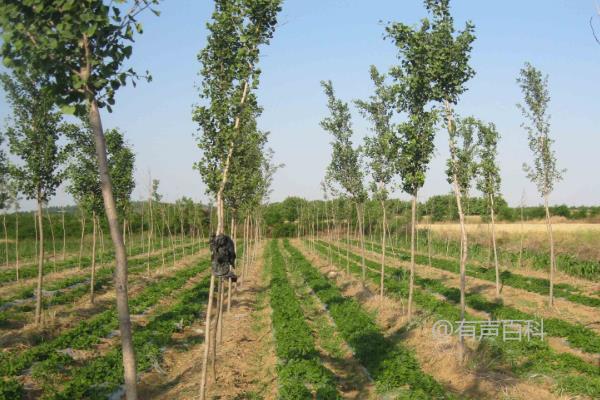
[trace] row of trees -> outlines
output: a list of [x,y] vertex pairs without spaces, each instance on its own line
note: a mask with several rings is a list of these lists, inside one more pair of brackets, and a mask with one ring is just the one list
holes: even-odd
[[[417,27],[401,23],[388,23],[385,37],[394,43],[398,52],[399,64],[392,67],[387,75],[379,72],[375,66],[371,66],[370,75],[374,85],[374,94],[367,100],[354,101],[360,113],[371,122],[372,135],[367,137],[362,146],[354,147],[351,140],[353,133],[349,105],[335,96],[331,81],[322,82],[330,114],[320,125],[332,135],[332,158],[326,173],[327,186],[334,186],[333,192],[349,197],[356,204],[364,268],[364,246],[361,210],[367,197],[363,157],[367,159],[373,199],[381,202],[383,222],[381,269],[381,295],[383,291],[386,230],[385,200],[393,181],[397,178],[401,189],[412,197],[411,212],[411,255],[408,302],[408,317],[412,317],[414,284],[416,219],[418,192],[423,186],[430,161],[434,152],[434,140],[439,124],[443,125],[448,133],[449,157],[446,170],[447,180],[451,184],[461,232],[460,283],[461,319],[465,312],[465,267],[468,255],[468,238],[465,226],[465,202],[474,184],[486,200],[492,224],[493,249],[496,255],[495,232],[495,200],[499,197],[500,179],[497,157],[497,146],[500,136],[494,124],[485,122],[473,117],[460,117],[454,110],[461,96],[467,89],[466,84],[476,73],[469,64],[472,43],[475,39],[473,23],[467,22],[461,31],[455,30],[448,0],[425,0],[425,6],[432,18],[423,18]],[[548,100],[547,77],[527,62],[516,79],[524,94],[524,104],[518,106],[525,118],[523,126],[528,134],[530,147],[534,156],[533,166],[524,166],[527,175],[536,185],[543,198],[550,242],[550,304],[553,300],[552,289],[555,266],[553,242],[548,199],[554,185],[561,177],[551,145],[549,118],[547,112]],[[495,256],[496,292],[500,297],[499,267]]]
[[[27,131],[38,136],[47,144],[39,148],[52,154],[42,152],[49,160],[63,157],[58,149],[57,138],[59,119],[52,109],[59,105],[64,112],[74,113],[87,122],[94,147],[105,214],[108,220],[116,257],[115,284],[127,399],[136,399],[136,365],[131,333],[127,289],[127,255],[119,221],[107,151],[106,139],[101,120],[100,107],[111,111],[115,103],[115,94],[121,86],[140,77],[133,69],[124,69],[124,64],[131,55],[135,32],[142,33],[142,26],[137,19],[142,12],[157,4],[159,0],[135,0],[128,5],[126,0],[108,2],[96,0],[69,1],[59,0],[36,0],[24,2],[17,0],[8,0],[0,3],[0,29],[4,38],[0,52],[4,63],[21,82],[38,82],[36,88],[45,99],[40,106],[48,109],[41,120],[33,120]],[[45,166],[49,180],[31,182],[35,193],[31,196],[48,200],[43,196],[50,196],[58,185],[58,175],[52,165]],[[32,162],[40,162],[39,158],[31,157]],[[41,226],[41,211],[38,206],[40,228]]]
[[[216,0],[211,22],[207,24],[208,35],[206,47],[199,53],[198,58],[202,66],[201,72],[202,80],[200,95],[202,103],[194,109],[193,120],[200,126],[196,138],[203,157],[193,166],[199,171],[206,188],[207,194],[215,199],[217,219],[215,235],[225,234],[225,208],[231,215],[230,233],[235,243],[237,238],[237,220],[244,219],[244,243],[248,242],[251,224],[259,230],[260,206],[268,197],[270,184],[274,173],[279,166],[272,163],[272,152],[266,148],[268,133],[260,130],[257,125],[257,119],[262,111],[256,95],[261,71],[258,67],[262,46],[267,45],[272,37],[277,23],[277,15],[281,8],[281,0]],[[223,308],[224,279],[219,277],[214,328],[211,322],[215,284],[215,276],[211,275],[208,304],[206,316],[205,347],[201,380],[200,399],[204,399],[206,384],[209,353],[212,353],[213,376],[216,380],[217,330],[219,338],[223,330],[221,312]],[[231,277],[228,282],[228,308],[231,294]],[[244,246],[245,254],[249,250]]]
[[[57,189],[63,182],[67,181],[67,190],[73,197],[83,213],[92,216],[93,225],[92,260],[92,302],[95,259],[97,221],[104,213],[94,145],[89,126],[85,120],[81,125],[65,122],[55,103],[44,79],[23,73],[17,72],[12,76],[2,75],[1,80],[14,114],[5,133],[8,140],[8,149],[17,162],[9,162],[3,157],[5,162],[2,169],[7,174],[2,177],[5,198],[10,198],[16,207],[20,194],[37,202],[36,238],[39,248],[36,299],[35,324],[40,324],[42,315],[42,295],[44,260],[44,207],[55,194]],[[114,192],[121,215],[129,205],[130,197],[134,186],[133,173],[135,156],[133,152],[125,142],[122,133],[115,128],[106,132],[106,137],[109,169],[115,181]],[[60,145],[65,138],[68,144]]]

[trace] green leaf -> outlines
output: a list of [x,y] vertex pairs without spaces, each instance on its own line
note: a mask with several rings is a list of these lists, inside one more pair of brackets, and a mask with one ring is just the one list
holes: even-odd
[[68,115],[74,115],[76,107],[72,105],[61,105],[61,107],[60,108],[62,113]]

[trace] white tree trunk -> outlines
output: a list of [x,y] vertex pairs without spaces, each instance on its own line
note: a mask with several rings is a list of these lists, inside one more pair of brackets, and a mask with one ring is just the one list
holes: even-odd
[[548,197],[547,193],[544,197],[544,202],[546,218],[547,229],[549,237],[550,247],[550,268],[549,291],[549,305],[554,306],[553,286],[554,288],[555,263],[554,243],[552,226],[550,216],[548,201]]
[[131,330],[131,325],[128,301],[127,255],[119,227],[118,218],[108,166],[105,137],[103,132],[99,110],[95,99],[90,99],[89,106],[89,122],[94,135],[97,160],[105,211],[108,220],[111,236],[115,250],[116,269],[114,274],[118,317],[122,348],[125,388],[127,400],[137,400],[136,371],[136,362]]
[[416,190],[413,196],[412,200],[411,213],[411,256],[410,269],[409,284],[408,307],[408,311],[407,313],[409,321],[412,319],[413,307],[414,277],[415,273],[415,249],[416,227],[416,218],[417,196]]
[[36,294],[35,323],[38,327],[41,323],[42,311],[42,291],[43,279],[44,257],[44,243],[43,220],[43,212],[41,192],[38,188],[37,205],[37,219],[39,242],[38,271]]
[[492,240],[494,260],[495,269],[496,287],[496,296],[500,298],[500,276],[496,242],[495,222],[494,199],[494,195],[490,195],[490,199],[491,209],[490,211],[492,227],[491,226],[492,234]]

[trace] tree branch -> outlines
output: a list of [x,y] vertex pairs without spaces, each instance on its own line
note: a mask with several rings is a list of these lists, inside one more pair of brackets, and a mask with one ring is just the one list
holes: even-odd
[[590,17],[590,22],[589,20],[590,27],[592,31],[592,33],[596,42],[600,45],[600,39],[596,34],[595,30],[593,26],[593,20],[594,16]]

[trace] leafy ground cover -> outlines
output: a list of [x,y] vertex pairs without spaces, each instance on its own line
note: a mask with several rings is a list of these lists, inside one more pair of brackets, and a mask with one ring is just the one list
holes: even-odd
[[[549,295],[549,282],[547,279],[532,277],[518,274],[505,270],[500,273],[501,284],[515,288],[525,290],[544,295]],[[554,296],[566,299],[573,302],[592,307],[600,307],[600,298],[586,296],[579,293],[579,289],[571,285],[562,283],[554,285]],[[417,264],[430,265],[435,268],[454,273],[459,273],[459,262],[448,259],[435,257],[431,257],[431,265],[427,255],[419,254],[415,254],[415,261]],[[487,268],[480,265],[470,264],[466,264],[466,274],[472,277],[493,282],[495,282],[495,270],[492,268]],[[410,252],[392,248],[387,246],[385,251],[402,261],[410,261]],[[381,252],[381,246],[375,243],[368,243],[375,251]],[[358,245],[358,241],[351,241],[352,244]]]
[[[47,259],[44,266],[44,275],[59,272],[77,267],[79,264],[79,255],[69,257],[64,260],[57,260],[55,263]],[[20,279],[27,279],[37,277],[38,269],[37,263],[31,263],[29,264],[22,264],[19,269],[19,275]],[[0,270],[0,285],[15,282],[16,278],[16,274],[14,268]],[[99,250],[95,256],[97,264],[111,263],[114,259],[114,252],[112,248],[101,254]],[[147,251],[147,247],[138,245],[130,249],[128,256],[133,257],[145,254]],[[197,241],[193,241],[175,246],[176,251],[184,251],[190,248],[194,248],[198,245]],[[84,254],[81,259],[81,264],[82,268],[91,265],[92,259],[90,254]],[[165,241],[163,249],[166,251],[165,258],[168,259],[172,254],[172,249],[170,244]],[[155,250],[161,250],[160,246],[155,246]]]
[[295,268],[301,272],[307,284],[327,307],[330,314],[343,338],[353,350],[356,358],[364,365],[375,382],[378,390],[382,395],[392,395],[404,399],[440,399],[455,398],[452,394],[446,393],[445,389],[429,375],[425,374],[420,368],[418,362],[410,350],[400,344],[392,342],[386,338],[376,323],[373,316],[366,312],[355,299],[343,296],[338,288],[334,285],[324,276],[295,248],[286,240],[284,244],[285,248],[289,253]]
[[[570,254],[559,253],[555,255],[557,269],[569,275],[595,281],[600,280],[600,261],[596,260],[581,259]],[[531,268],[545,271],[548,270],[549,260],[549,254],[545,252],[524,248],[521,257],[518,252],[500,248],[497,249],[500,264],[510,267],[517,267],[521,264],[526,265]],[[460,243],[455,240],[446,241],[436,238],[432,235],[428,245],[428,238],[426,232],[418,237],[418,248],[422,249],[426,249],[430,246],[432,253],[438,255],[445,255],[457,258],[460,256]],[[473,259],[485,264],[491,264],[491,253],[489,248],[477,243],[469,244],[469,256]],[[410,242],[403,240],[399,240],[395,242],[396,248],[403,248],[407,251],[410,247]]]
[[[50,291],[54,292],[51,297],[43,302],[48,306],[67,304],[84,295],[89,291],[89,270],[82,270],[80,274],[48,283],[44,288],[46,292]],[[8,299],[1,299],[0,307],[5,309],[0,314],[0,328],[10,326],[10,322],[19,321],[23,321],[27,317],[26,313],[33,310],[33,303],[26,300],[33,300],[34,285],[30,285],[22,288]],[[131,275],[135,275],[145,272],[148,267],[151,270],[158,268],[161,264],[162,258],[161,254],[156,254],[148,258],[133,258],[128,261],[128,270]],[[94,287],[96,292],[109,286],[112,282],[112,274],[113,270],[112,266],[104,265],[96,271]],[[182,253],[177,253],[174,260],[178,260],[184,256],[186,248],[193,248],[195,244],[188,244],[181,249]]]
[[[600,336],[590,329],[580,324],[574,324],[555,318],[546,318],[544,321],[544,330],[547,335],[566,338],[571,346],[593,354],[600,353]],[[492,301],[485,299],[482,295],[475,293],[466,293],[466,304],[476,310],[486,312],[495,320],[538,320],[536,316],[503,304],[502,300]],[[415,283],[420,286],[432,292],[439,293],[454,304],[459,304],[460,300],[460,292],[458,288],[451,288],[444,285],[441,280],[432,279],[415,276]],[[396,278],[406,282],[408,278],[408,272],[404,270],[392,267],[394,270],[393,274]],[[366,259],[365,263],[374,270],[378,270],[379,266],[376,262]],[[350,253],[349,257],[357,262],[361,259],[356,253]]]
[[265,254],[265,259],[271,274],[270,299],[272,312],[272,321],[276,346],[276,352],[279,362],[277,368],[279,392],[279,399],[302,400],[314,398],[325,400],[341,398],[336,388],[333,374],[323,366],[319,357],[310,328],[306,323],[304,314],[286,275],[285,261],[279,248],[277,241],[271,241]]
[[[593,398],[600,396],[600,377],[597,366],[590,364],[575,356],[567,353],[557,353],[544,341],[539,340],[523,341],[503,341],[501,331],[498,338],[484,338],[479,345],[478,354],[491,354],[504,366],[508,367],[516,374],[523,377],[534,375],[554,377],[556,391],[579,395],[587,395]],[[450,321],[460,321],[460,312],[458,305],[450,299],[457,294],[457,289],[448,288],[440,281],[422,278],[415,275],[415,283],[426,290],[415,290],[414,295],[415,303],[433,317]],[[535,319],[534,317],[498,303],[489,302],[477,294],[467,294],[467,304],[476,309],[487,312],[492,319]],[[387,273],[384,280],[386,291],[390,296],[405,299],[408,295],[408,285],[405,272],[399,269],[394,269]],[[360,276],[362,271],[358,261],[360,257],[354,253],[350,253],[351,261],[332,251],[333,262],[341,269],[345,269],[347,265],[351,273]],[[583,341],[579,345],[591,350],[597,348],[597,338],[582,335],[579,327],[569,328],[570,339]],[[379,266],[374,262],[367,270],[367,277],[378,285],[380,279]],[[559,336],[567,332],[561,332],[544,321],[545,334]],[[325,258],[328,254],[328,249],[324,243],[316,243],[316,250]],[[466,320],[478,320],[473,316],[467,314]],[[433,293],[441,294],[445,299],[437,298]]]
[[[88,349],[97,344],[118,328],[118,323],[115,306],[79,323],[73,328],[68,330],[51,340],[25,350],[0,353],[0,375],[3,379],[0,383],[0,400],[3,393],[13,393],[15,389],[17,380],[8,378],[15,377],[34,365],[38,377],[42,377],[53,371],[61,370],[74,361],[69,356],[58,351],[69,348],[78,349]],[[203,260],[193,267],[183,269],[170,276],[164,277],[149,284],[142,292],[130,299],[130,309],[132,314],[140,314],[155,304],[162,298],[183,286],[187,280],[208,269],[209,264],[207,260]],[[11,397],[4,394],[5,398],[17,399],[21,397]]]
[[[161,356],[165,349],[174,344],[173,334],[187,326],[200,317],[202,311],[205,307],[208,296],[210,277],[207,276],[191,288],[184,290],[176,296],[175,304],[151,317],[147,324],[136,328],[133,333],[133,340],[137,358],[137,372],[149,371],[161,360]],[[45,393],[49,393],[44,398],[57,400],[76,399],[105,399],[123,384],[122,354],[120,346],[115,346],[107,353],[79,365],[73,365],[69,368],[59,370],[60,376],[67,380],[56,391],[46,388]],[[40,375],[46,380],[45,370]]]

